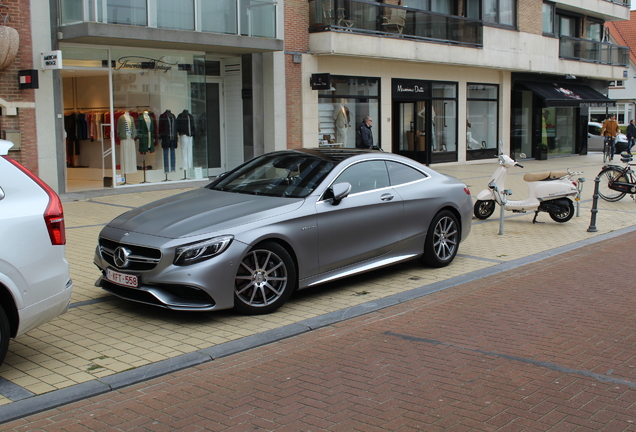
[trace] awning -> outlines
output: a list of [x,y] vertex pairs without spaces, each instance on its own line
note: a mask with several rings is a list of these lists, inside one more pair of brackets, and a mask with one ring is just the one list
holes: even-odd
[[612,107],[616,105],[616,101],[608,98],[599,92],[588,86],[583,84],[548,82],[528,82],[524,81],[519,83],[521,84],[540,98],[542,99],[547,107]]

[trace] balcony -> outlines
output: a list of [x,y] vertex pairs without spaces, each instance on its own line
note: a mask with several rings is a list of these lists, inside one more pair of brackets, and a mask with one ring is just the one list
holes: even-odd
[[629,48],[608,43],[576,38],[572,37],[560,36],[559,55],[561,59],[574,60],[616,66],[627,66],[629,62]]
[[176,1],[148,0],[60,0],[60,26],[76,25],[82,23],[93,23],[114,24],[154,28],[203,32],[211,32],[225,34],[257,37],[276,38],[278,7],[276,0],[182,0]]
[[372,35],[457,45],[468,47],[483,47],[483,24],[481,20],[446,15],[410,8],[362,0],[309,0],[310,20],[310,33],[330,31]]

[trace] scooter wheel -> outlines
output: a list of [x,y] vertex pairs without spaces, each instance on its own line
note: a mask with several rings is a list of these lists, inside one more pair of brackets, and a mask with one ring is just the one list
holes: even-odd
[[474,206],[474,216],[479,219],[483,220],[488,218],[494,213],[495,207],[495,200],[477,200]]
[[563,206],[560,211],[556,212],[549,212],[550,216],[553,220],[557,222],[562,223],[569,221],[573,217],[575,209],[574,210],[574,205],[570,199],[565,198],[559,202],[564,205]]

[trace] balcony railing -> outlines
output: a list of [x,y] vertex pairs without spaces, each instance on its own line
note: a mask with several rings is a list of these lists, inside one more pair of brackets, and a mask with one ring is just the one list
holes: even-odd
[[560,36],[560,58],[572,60],[576,60],[618,66],[627,66],[629,61],[629,48],[608,43],[570,37]]
[[631,0],[605,0],[605,1],[616,4],[628,7],[631,7]]
[[182,30],[220,33],[260,37],[276,38],[278,7],[276,0],[190,0],[167,1],[146,0],[59,0],[60,10],[60,22],[61,26],[89,22],[94,22]]
[[475,47],[481,47],[483,43],[483,21],[467,18],[447,15],[410,8],[363,0],[309,0],[310,14],[310,32],[335,31],[344,31],[356,33],[390,36],[411,39],[418,39],[435,42]]

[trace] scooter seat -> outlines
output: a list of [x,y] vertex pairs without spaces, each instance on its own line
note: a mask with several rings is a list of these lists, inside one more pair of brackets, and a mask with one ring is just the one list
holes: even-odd
[[525,182],[540,181],[545,181],[556,180],[566,176],[569,174],[568,171],[543,171],[545,172],[531,173],[526,173],[523,178]]

